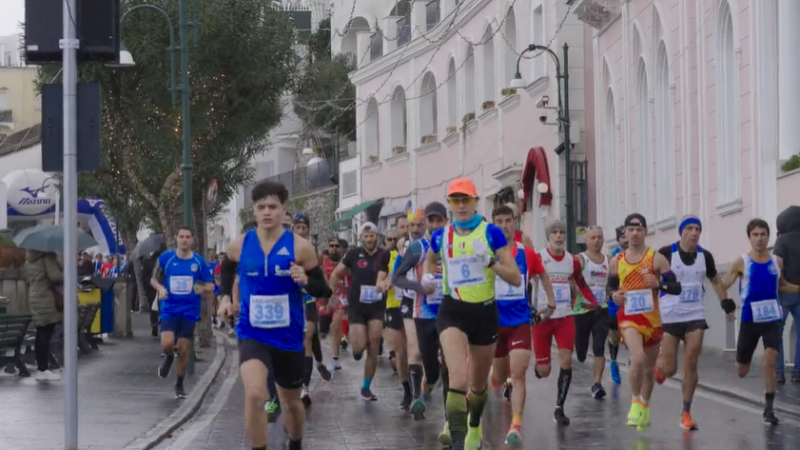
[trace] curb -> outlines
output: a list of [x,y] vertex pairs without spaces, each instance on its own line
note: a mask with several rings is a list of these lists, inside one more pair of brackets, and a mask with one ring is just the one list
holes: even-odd
[[220,372],[227,357],[227,348],[222,336],[216,330],[214,331],[217,351],[213,361],[205,373],[194,387],[191,393],[184,401],[179,408],[154,427],[125,446],[122,450],[151,450],[181,426],[193,417],[200,408],[211,386]]

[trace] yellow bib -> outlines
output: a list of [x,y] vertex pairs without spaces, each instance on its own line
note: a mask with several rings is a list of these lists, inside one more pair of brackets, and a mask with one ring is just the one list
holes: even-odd
[[[397,290],[393,287],[388,291],[387,298],[387,308],[399,308],[401,305],[401,299],[397,295]],[[397,250],[391,250],[390,255],[389,268],[390,272],[389,276],[391,277],[393,275],[395,267],[395,262],[398,255]]]
[[486,266],[482,259],[478,256],[477,247],[484,247],[483,253],[490,257],[495,257],[486,236],[488,224],[483,222],[468,235],[462,236],[455,232],[454,224],[445,228],[440,253],[440,257],[442,261],[443,293],[455,299],[470,303],[481,303],[495,299],[495,272]]

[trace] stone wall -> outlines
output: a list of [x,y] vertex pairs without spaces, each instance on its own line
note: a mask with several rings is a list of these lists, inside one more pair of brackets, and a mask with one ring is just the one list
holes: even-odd
[[323,189],[305,195],[292,198],[287,202],[286,209],[293,214],[299,212],[307,212],[311,223],[311,240],[316,243],[317,250],[321,251],[329,238],[335,235],[333,229],[333,223],[335,220],[335,213],[338,207],[338,189],[335,185],[329,188]]

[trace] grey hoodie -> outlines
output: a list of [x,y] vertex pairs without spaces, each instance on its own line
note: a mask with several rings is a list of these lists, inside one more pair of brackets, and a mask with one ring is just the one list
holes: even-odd
[[778,236],[773,251],[774,254],[782,258],[784,263],[784,276],[787,281],[794,284],[800,284],[800,206],[793,205],[784,210],[777,218],[776,223]]

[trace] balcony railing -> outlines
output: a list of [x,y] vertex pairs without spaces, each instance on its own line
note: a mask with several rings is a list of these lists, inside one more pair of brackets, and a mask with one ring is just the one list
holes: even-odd
[[[286,187],[290,198],[300,196],[318,190],[330,187],[336,186],[331,180],[331,176],[338,174],[338,162],[336,158],[329,158],[318,163],[303,167],[260,180],[257,182],[269,181],[281,183]],[[249,195],[245,195],[245,207],[251,207],[252,203]]]
[[440,0],[432,0],[426,4],[426,16],[427,32],[436,27],[440,21],[441,10],[440,9]]
[[370,49],[370,60],[372,61],[377,59],[383,56],[383,37],[381,31],[375,31],[370,37],[369,45]]
[[0,123],[12,123],[13,121],[13,111],[11,110],[0,110]]
[[402,46],[410,42],[412,33],[411,32],[410,15],[407,15],[397,20],[397,45]]

